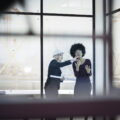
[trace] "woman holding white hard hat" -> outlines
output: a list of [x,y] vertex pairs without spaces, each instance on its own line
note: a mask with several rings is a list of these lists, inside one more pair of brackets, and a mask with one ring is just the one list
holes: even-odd
[[47,98],[57,98],[58,96],[58,91],[60,87],[60,81],[61,83],[64,79],[64,77],[61,77],[61,73],[62,75],[60,68],[68,65],[72,64],[72,62],[76,61],[77,58],[73,58],[72,60],[68,60],[64,62],[62,62],[63,56],[64,53],[60,50],[55,50],[53,54],[53,58],[54,58],[50,63],[48,69],[48,76],[47,80],[45,84],[45,93]]

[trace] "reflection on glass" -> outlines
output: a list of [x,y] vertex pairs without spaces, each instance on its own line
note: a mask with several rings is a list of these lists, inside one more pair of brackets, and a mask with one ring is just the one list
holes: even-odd
[[28,28],[26,18],[25,16],[15,15],[5,15],[1,18],[0,19],[0,25],[1,27],[0,32],[5,33],[17,33],[15,32],[22,33],[27,33],[28,32]]
[[44,12],[51,13],[62,13],[77,14],[92,14],[92,0],[74,0],[76,1],[72,0],[59,0],[61,1],[55,0],[46,0],[42,1],[44,2],[43,7],[44,8]]
[[24,94],[41,93],[39,92],[40,86],[40,44],[39,37],[24,37],[26,36],[18,37],[12,36],[10,37],[1,37],[0,40],[0,80],[0,90],[7,90],[5,91],[9,94]]
[[30,28],[34,33],[40,33],[40,17],[38,16],[26,16],[22,15],[24,16],[18,15],[4,15],[4,16],[0,18],[0,25],[1,27],[0,32],[5,33],[22,33],[24,34],[28,32]]
[[[31,0],[27,1],[29,0],[24,0],[25,5],[24,6],[17,2],[14,4],[8,9],[5,11],[16,12],[29,12],[40,13],[40,5],[41,1],[40,3],[41,0],[37,0],[33,1],[35,0]],[[32,7],[31,8],[31,6],[32,6]]]
[[[81,43],[85,45],[86,49],[86,53],[84,57],[85,58],[89,58],[92,63],[92,39],[75,38],[73,38],[67,37],[69,38],[61,37],[62,38],[58,37],[44,37],[44,83],[46,82],[48,74],[48,67],[50,63],[51,60],[53,60],[53,54],[56,49],[58,49],[64,52],[63,56],[63,60],[61,61],[65,62],[64,61],[72,59],[71,55],[70,54],[70,49],[73,44],[77,43]],[[67,94],[68,95],[73,95],[74,93],[74,88],[76,80],[76,78],[75,78],[72,65],[68,65],[70,66],[63,67],[61,68],[62,72],[62,76],[66,77],[65,78],[65,79],[60,85],[59,94],[63,95]],[[90,78],[92,84],[92,75]]]

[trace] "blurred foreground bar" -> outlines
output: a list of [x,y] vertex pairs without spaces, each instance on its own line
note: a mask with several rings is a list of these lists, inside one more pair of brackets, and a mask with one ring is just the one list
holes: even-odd
[[0,118],[7,118],[11,119],[15,118],[33,118],[52,117],[61,117],[84,116],[107,116],[112,117],[116,116],[120,114],[120,98],[114,97],[103,97],[89,98],[77,99],[65,100],[61,99],[55,100],[37,99],[29,98],[13,97],[1,96],[0,99]]

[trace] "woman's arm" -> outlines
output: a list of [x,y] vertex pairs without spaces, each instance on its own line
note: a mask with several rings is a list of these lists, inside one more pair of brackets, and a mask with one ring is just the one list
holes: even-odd
[[64,62],[57,62],[57,60],[53,60],[52,65],[52,66],[57,67],[62,67],[72,64],[75,60],[76,62],[77,57],[73,58],[72,60],[68,60]]
[[62,67],[72,64],[71,60],[70,60],[63,62],[57,62],[55,59],[52,63],[52,66],[55,67]]

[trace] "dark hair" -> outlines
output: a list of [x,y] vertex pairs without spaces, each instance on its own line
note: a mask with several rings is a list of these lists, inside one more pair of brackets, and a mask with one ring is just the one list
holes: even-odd
[[84,56],[86,52],[85,49],[84,45],[79,43],[72,45],[70,49],[70,53],[72,57],[75,57],[75,54],[76,50],[81,50],[82,52],[82,58]]

